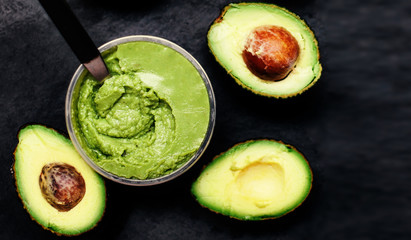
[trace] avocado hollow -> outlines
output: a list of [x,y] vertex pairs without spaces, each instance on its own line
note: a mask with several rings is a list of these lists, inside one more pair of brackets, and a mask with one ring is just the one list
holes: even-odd
[[313,177],[312,171],[306,158],[295,148],[282,142],[268,139],[259,139],[240,143],[214,158],[206,167],[192,185],[191,192],[199,204],[213,211],[236,219],[256,221],[281,217],[297,208],[307,197],[311,190]]

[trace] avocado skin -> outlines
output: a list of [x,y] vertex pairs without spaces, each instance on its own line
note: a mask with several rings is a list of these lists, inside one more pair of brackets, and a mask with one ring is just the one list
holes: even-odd
[[[311,168],[305,156],[294,147],[279,140],[267,139],[254,139],[238,143],[233,146],[226,151],[221,153],[213,158],[213,159],[208,165],[204,166],[200,175],[192,184],[191,189],[191,194],[194,198],[200,205],[200,206],[209,210],[214,213],[229,217],[230,218],[242,221],[262,221],[276,219],[286,215],[292,212],[300,206],[306,200],[308,196],[311,191],[313,183],[313,173]],[[299,155],[300,159],[304,162],[308,176],[309,180],[309,186],[303,194],[303,198],[298,201],[298,204],[294,205],[292,208],[278,214],[264,214],[252,216],[246,215],[231,214],[227,212],[220,206],[213,205],[204,201],[197,190],[197,185],[200,179],[201,175],[210,169],[219,164],[219,162],[223,161],[230,155],[234,154],[238,151],[244,151],[250,146],[264,142],[273,143],[277,143],[282,145],[286,147],[289,151]]]
[[[19,178],[19,170],[17,167],[20,156],[19,149],[19,145],[25,133],[31,130],[39,130],[49,135],[49,137],[55,138],[62,142],[62,143],[72,147],[73,150],[75,151],[74,147],[69,139],[64,135],[53,129],[40,124],[32,123],[34,124],[27,124],[21,127],[17,135],[19,142],[13,154],[15,160],[13,166],[13,175],[18,196],[22,202],[24,209],[28,212],[31,219],[38,224],[44,229],[49,231],[58,236],[64,236],[69,237],[78,236],[95,228],[102,219],[105,213],[106,199],[106,189],[104,180],[98,174],[98,184],[101,185],[101,189],[103,193],[104,199],[104,204],[101,210],[100,217],[89,226],[75,231],[67,231],[63,230],[58,226],[51,223],[47,226],[36,218],[35,213],[31,210],[22,193],[19,186],[22,184]],[[39,186],[36,182],[32,187]]]
[[271,98],[280,99],[284,99],[300,95],[312,87],[320,78],[323,70],[322,66],[320,62],[320,53],[318,50],[317,52],[318,67],[319,69],[317,74],[313,80],[306,86],[297,92],[286,94],[270,94],[262,92],[251,87],[246,85],[238,76],[234,75],[232,71],[220,60],[218,56],[214,51],[212,46],[209,40],[212,29],[219,23],[223,21],[226,14],[231,8],[238,8],[238,7],[251,5],[262,6],[279,9],[287,13],[303,23],[306,26],[305,29],[311,36],[315,46],[318,48],[318,41],[315,36],[314,32],[310,29],[307,23],[296,14],[282,7],[278,6],[274,4],[267,3],[249,2],[241,2],[239,3],[231,3],[223,8],[219,16],[214,20],[210,26],[207,34],[208,44],[210,51],[214,57],[217,62],[226,70],[227,74],[233,78],[238,85],[247,90],[255,94],[266,97]]

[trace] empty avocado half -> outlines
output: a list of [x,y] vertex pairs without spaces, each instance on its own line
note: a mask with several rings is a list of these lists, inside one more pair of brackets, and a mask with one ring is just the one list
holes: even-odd
[[104,181],[94,170],[87,165],[76,151],[70,140],[61,135],[52,129],[39,125],[30,125],[21,129],[18,135],[19,142],[15,151],[14,173],[18,193],[26,209],[33,219],[45,228],[59,235],[78,235],[93,228],[103,216],[106,202],[106,193]]
[[203,206],[215,212],[234,218],[242,220],[260,220],[277,218],[294,210],[305,200],[311,190],[312,182],[312,171],[304,156],[293,147],[274,140],[253,140],[238,144],[215,158],[202,172],[192,186],[191,191],[198,202]]
[[217,60],[236,81],[240,85],[256,94],[278,98],[286,98],[300,94],[312,86],[320,77],[322,68],[319,60],[320,56],[317,41],[313,33],[304,21],[295,14],[285,9],[272,4],[256,3],[241,3],[227,5],[211,26],[207,36],[209,48]]

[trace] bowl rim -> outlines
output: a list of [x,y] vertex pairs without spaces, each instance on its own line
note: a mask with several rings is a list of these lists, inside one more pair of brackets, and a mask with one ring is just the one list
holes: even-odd
[[121,37],[108,42],[98,48],[101,53],[102,53],[120,44],[131,42],[153,42],[170,48],[176,51],[185,57],[196,69],[200,75],[206,87],[208,95],[210,108],[209,121],[206,133],[203,140],[195,154],[183,165],[179,168],[171,173],[157,178],[149,179],[132,179],[119,176],[106,171],[99,166],[92,160],[88,156],[81,146],[74,132],[73,124],[71,116],[71,110],[74,90],[82,75],[85,69],[85,67],[81,64],[77,69],[72,77],[67,91],[65,103],[65,113],[66,125],[70,139],[71,139],[75,148],[85,162],[97,172],[104,177],[115,182],[132,186],[149,186],[164,183],[176,178],[184,173],[196,163],[204,153],[210,142],[214,130],[216,117],[216,105],[214,92],[210,81],[205,71],[196,59],[191,54],[181,47],[173,42],[159,37],[148,35],[130,35],[132,36]]

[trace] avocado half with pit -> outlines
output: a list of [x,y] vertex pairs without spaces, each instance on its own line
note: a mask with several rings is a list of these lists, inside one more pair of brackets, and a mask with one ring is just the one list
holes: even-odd
[[312,182],[312,171],[305,157],[293,147],[277,141],[265,140],[254,140],[238,144],[215,158],[202,172],[193,184],[191,190],[192,194],[201,205],[215,212],[234,218],[242,220],[260,220],[277,218],[294,210],[305,200],[311,190]]
[[21,129],[18,135],[19,142],[14,153],[15,157],[14,170],[17,190],[25,208],[33,219],[45,228],[59,235],[78,235],[95,227],[104,214],[106,199],[106,193],[104,181],[94,170],[89,167],[76,151],[70,140],[58,133],[52,129],[39,125],[30,125]]
[[256,94],[278,98],[286,98],[300,94],[315,84],[320,77],[322,69],[319,59],[320,57],[318,43],[312,31],[302,19],[295,14],[283,8],[272,4],[256,3],[241,3],[227,5],[211,26],[207,36],[209,48],[217,60],[236,81],[240,85]]

